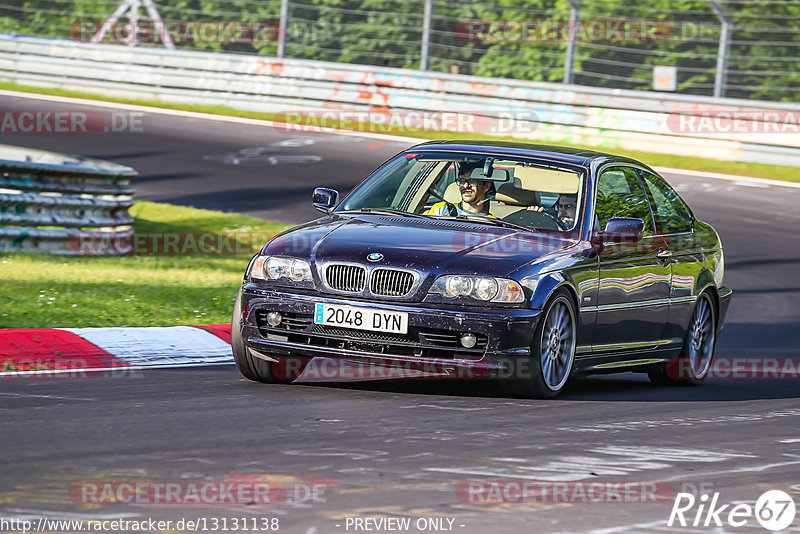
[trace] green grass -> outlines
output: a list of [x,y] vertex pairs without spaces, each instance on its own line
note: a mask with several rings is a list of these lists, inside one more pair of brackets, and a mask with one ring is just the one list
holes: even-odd
[[[800,171],[797,167],[726,161],[678,155],[640,152],[616,149],[608,149],[612,153],[637,159],[651,166],[669,167],[690,170],[725,173],[735,175],[760,177],[785,181],[800,182]],[[265,120],[280,119],[280,114],[253,112],[226,107],[182,104],[143,99],[118,98],[99,94],[56,89],[25,86],[7,82],[0,82],[0,89],[107,101],[213,114]],[[448,132],[414,131],[398,128],[380,128],[379,133],[393,134],[422,139],[467,139],[520,141],[520,139],[512,137],[504,137],[481,134]],[[331,121],[329,125],[347,129],[354,129],[352,124],[343,122],[338,123]],[[587,146],[584,148],[602,150],[602,148]]]
[[[167,255],[137,254],[118,257],[74,257],[34,254],[0,254],[0,303],[0,328],[119,326],[164,326],[210,324],[229,322],[234,297],[251,253],[238,254],[213,254]],[[257,248],[270,236],[284,229],[285,225],[233,214],[139,201],[131,208],[137,232],[160,233],[208,232],[253,237],[239,240],[241,248]]]

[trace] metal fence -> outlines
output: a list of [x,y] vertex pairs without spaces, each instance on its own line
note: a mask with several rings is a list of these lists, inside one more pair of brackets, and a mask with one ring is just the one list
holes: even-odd
[[[0,36],[0,79],[16,83],[127,98],[143,98],[209,106],[220,106],[276,114],[280,131],[301,132],[336,118],[390,124],[399,120],[401,128],[420,129],[414,118],[421,118],[428,135],[436,136],[436,130],[508,136],[548,143],[598,147],[611,151],[657,152],[738,161],[800,166],[800,105],[585,87],[327,62],[266,58],[258,56],[77,43],[36,38],[12,38]],[[442,117],[444,109],[451,117]]]
[[[120,12],[120,6],[143,7],[132,19],[144,29],[133,42],[142,46],[165,46],[152,25],[157,13],[166,24],[175,23],[166,43],[179,49],[220,51],[425,70],[534,81],[565,82],[594,87],[650,90],[661,87],[686,94],[792,102],[800,101],[800,2],[793,0],[498,0],[494,1],[392,0],[161,0],[145,10],[150,0],[23,0],[12,3],[0,0],[0,31],[17,34],[89,40],[97,34],[91,30],[119,11],[121,24],[131,19],[132,11]],[[198,34],[194,23],[264,23],[271,31],[239,40]],[[104,42],[120,42],[128,34],[114,30],[104,33]]]
[[68,255],[101,255],[118,254],[122,248],[116,245],[121,241],[130,241],[133,235],[132,227],[133,219],[127,209],[133,205],[131,180],[137,173],[130,168],[106,162],[31,149],[0,145],[0,252],[43,252]]

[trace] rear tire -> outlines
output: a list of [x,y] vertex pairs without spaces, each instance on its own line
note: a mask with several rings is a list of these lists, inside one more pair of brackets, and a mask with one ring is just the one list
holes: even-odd
[[243,376],[253,381],[265,383],[284,383],[291,382],[291,380],[284,380],[276,378],[272,368],[273,362],[252,356],[250,352],[245,345],[242,338],[240,326],[241,318],[241,295],[237,295],[231,322],[231,347],[235,363],[238,369]]
[[689,385],[698,386],[705,380],[712,363],[715,347],[717,326],[716,319],[716,313],[713,300],[708,292],[703,292],[698,298],[694,313],[688,327],[680,356],[648,372],[648,376],[653,384],[661,386],[680,385]]
[[577,334],[577,322],[574,304],[567,290],[558,290],[548,303],[534,332],[529,361],[530,376],[525,378],[502,380],[501,385],[506,393],[512,396],[527,398],[554,398],[560,394],[569,379],[573,369]]

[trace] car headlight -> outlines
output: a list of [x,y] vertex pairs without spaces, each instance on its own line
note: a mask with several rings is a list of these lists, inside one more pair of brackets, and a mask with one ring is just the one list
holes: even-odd
[[268,279],[275,280],[283,278],[289,278],[291,265],[293,260],[281,257],[270,257],[266,260],[265,267],[265,272],[268,278]]
[[259,256],[261,255],[255,257],[250,266],[248,273],[248,277],[252,279],[257,279],[262,280],[267,278],[264,272],[264,264],[268,256]]
[[296,282],[311,281],[312,277],[310,266],[308,262],[304,260],[296,259],[292,263],[290,269],[290,279]]
[[265,280],[279,280],[284,278],[296,282],[309,282],[313,281],[310,266],[307,260],[278,256],[257,256],[253,262],[250,269],[249,276],[254,279]]
[[446,275],[438,277],[428,293],[437,294],[450,298],[467,297],[481,301],[512,303],[524,302],[524,293],[521,286],[514,280],[502,278],[465,275]]
[[474,296],[480,300],[490,301],[496,297],[498,293],[499,285],[497,281],[493,278],[480,278],[475,281],[473,292]]
[[444,278],[444,295],[448,297],[469,296],[472,292],[474,284],[473,278],[466,276],[449,276]]

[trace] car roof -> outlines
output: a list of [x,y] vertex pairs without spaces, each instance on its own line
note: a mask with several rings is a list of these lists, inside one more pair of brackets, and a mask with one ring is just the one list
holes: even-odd
[[472,140],[443,140],[441,141],[430,141],[413,146],[407,150],[412,151],[421,149],[477,153],[482,153],[512,157],[523,157],[541,159],[586,167],[592,161],[615,161],[640,164],[640,162],[624,157],[596,151],[580,148],[519,142]]

